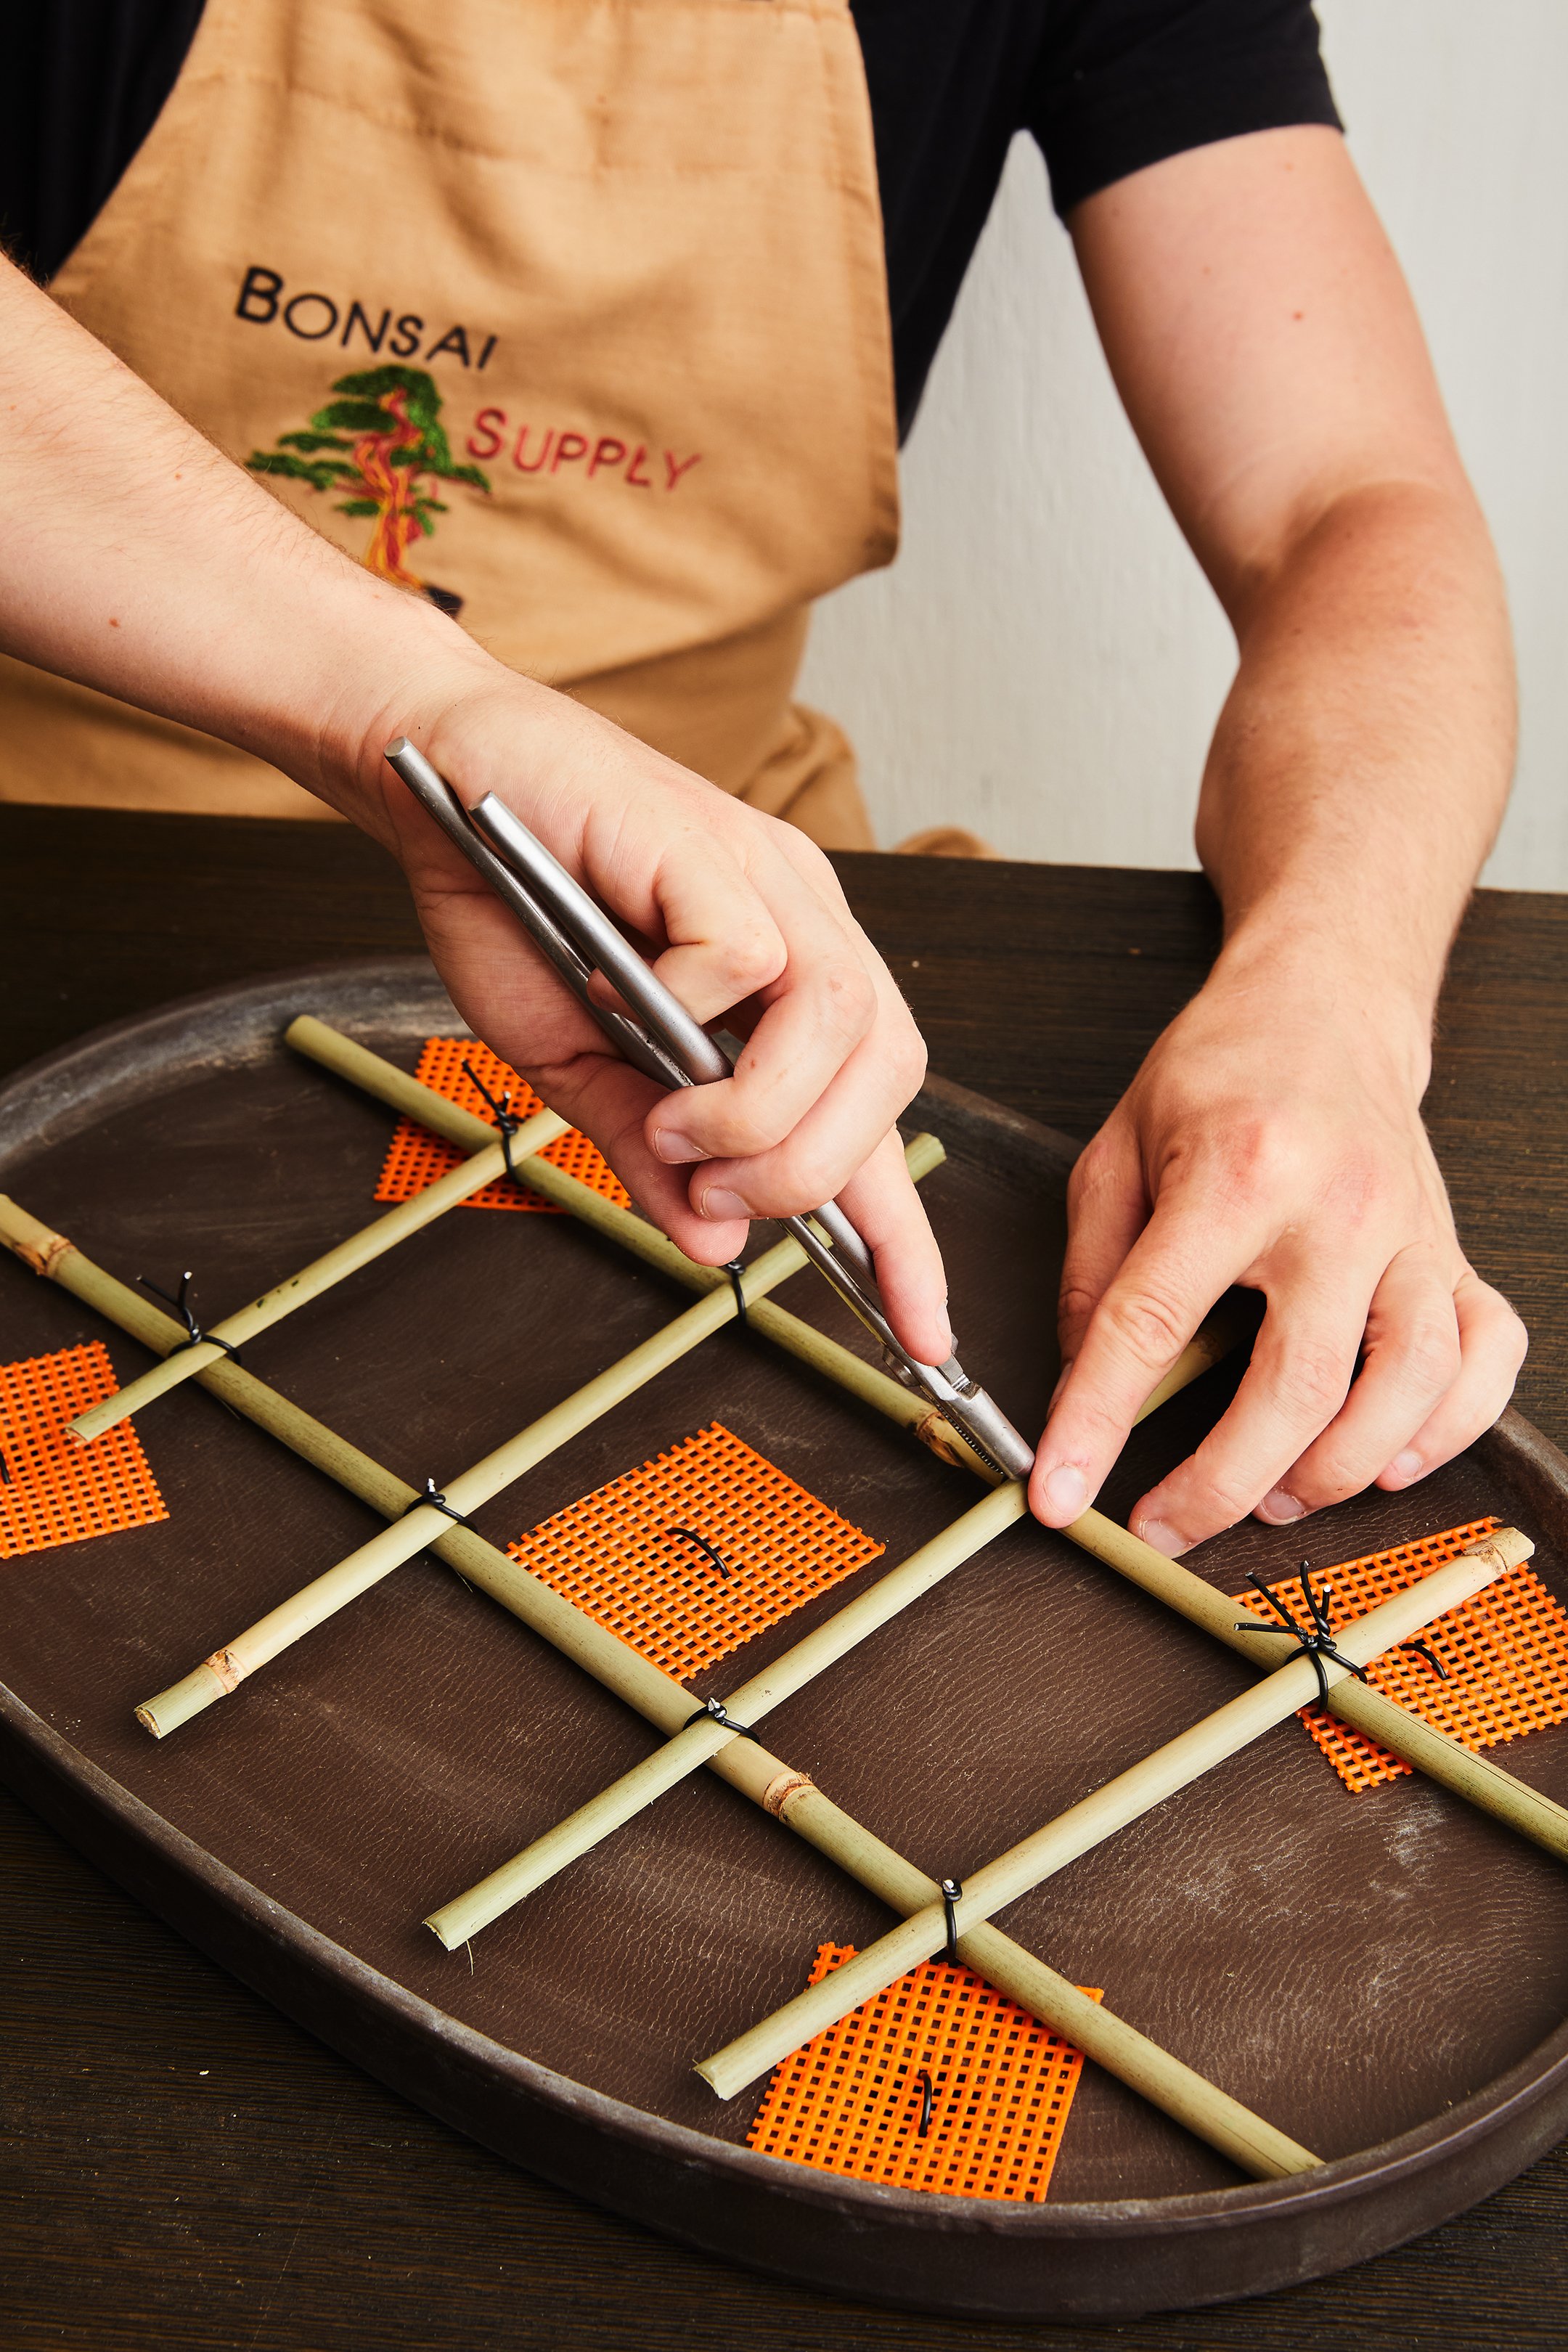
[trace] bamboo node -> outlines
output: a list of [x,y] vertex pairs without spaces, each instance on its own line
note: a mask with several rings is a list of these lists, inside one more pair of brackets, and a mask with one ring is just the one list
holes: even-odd
[[58,1233],[47,1232],[36,1242],[14,1241],[11,1245],[16,1255],[39,1276],[53,1277],[59,1259],[75,1246],[68,1238]]
[[220,1684],[226,1695],[232,1693],[245,1677],[248,1670],[237,1658],[232,1649],[225,1647],[213,1653],[202,1662]]
[[1465,1555],[1493,1557],[1500,1560],[1505,1570],[1521,1566],[1534,1555],[1534,1542],[1517,1528],[1500,1527],[1462,1546]]
[[810,1776],[786,1768],[773,1777],[763,1790],[761,1801],[764,1810],[776,1818],[783,1820],[787,1806],[796,1796],[815,1789],[816,1785]]

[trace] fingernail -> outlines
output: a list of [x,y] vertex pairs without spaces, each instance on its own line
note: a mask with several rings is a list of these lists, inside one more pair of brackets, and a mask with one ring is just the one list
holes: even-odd
[[1283,1524],[1295,1521],[1305,1516],[1306,1506],[1282,1486],[1270,1491],[1257,1507],[1257,1516],[1275,1524]]
[[1041,1490],[1045,1511],[1048,1519],[1055,1524],[1065,1525],[1079,1517],[1087,1507],[1089,1498],[1088,1483],[1081,1470],[1071,1465],[1060,1465],[1047,1475]]
[[1396,1479],[1401,1485],[1409,1483],[1419,1475],[1424,1465],[1421,1455],[1414,1450],[1406,1449],[1395,1456],[1388,1466],[1387,1475]]
[[707,1155],[686,1138],[675,1131],[656,1130],[652,1138],[653,1149],[660,1159],[668,1163],[687,1163],[702,1160]]
[[700,1202],[700,1213],[712,1221],[749,1220],[752,1214],[749,1205],[736,1193],[719,1187],[710,1187],[702,1193]]
[[1145,1544],[1167,1557],[1179,1557],[1187,1548],[1187,1540],[1180,1532],[1158,1518],[1145,1520],[1141,1527],[1134,1527],[1134,1531]]

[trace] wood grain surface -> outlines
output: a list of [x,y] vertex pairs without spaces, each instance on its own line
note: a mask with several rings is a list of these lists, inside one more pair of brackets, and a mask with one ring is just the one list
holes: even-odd
[[[1310,2286],[1238,2305],[1103,2325],[994,2328],[842,2305],[687,2253],[517,2172],[405,2105],[243,1990],[94,1873],[7,1797],[0,1800],[0,2326],[7,2347],[276,2347],[302,2352],[445,2345],[675,2350],[697,2342],[819,2352],[856,2347],[1556,2347],[1566,2342],[1568,2150],[1557,2153],[1473,2213],[1394,2254]],[[119,1015],[244,975],[419,944],[399,876],[376,849],[345,827],[0,807],[0,1072]],[[937,1069],[1061,1128],[1086,1135],[1110,1107],[1147,1044],[1199,982],[1218,935],[1212,899],[1190,876],[854,856],[839,861],[847,888],[918,1011]],[[1521,1307],[1533,1336],[1519,1402],[1558,1444],[1568,1442],[1563,1203],[1568,1146],[1568,897],[1481,894],[1460,937],[1446,998],[1428,1116],[1470,1255]]]

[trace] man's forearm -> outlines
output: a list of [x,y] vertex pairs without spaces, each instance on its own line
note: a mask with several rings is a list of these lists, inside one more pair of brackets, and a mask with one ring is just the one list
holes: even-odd
[[1392,1034],[1426,1040],[1447,946],[1505,807],[1514,742],[1512,666],[1502,587],[1483,522],[1468,497],[1419,483],[1363,488],[1336,502],[1247,597],[1237,616],[1241,665],[1217,728],[1204,782],[1197,827],[1198,852],[1226,906],[1227,971],[1261,968],[1372,1009]]
[[1301,125],[1224,140],[1152,166],[1085,201],[1072,225],[1109,359],[1152,467],[1237,631],[1242,659],[1204,779],[1197,845],[1226,905],[1226,945],[1207,984],[1163,1034],[1076,1170],[1059,1324],[1069,1370],[1042,1443],[1034,1489],[1044,1517],[1063,1525],[1093,1496],[1142,1401],[1222,1290],[1237,1282],[1262,1294],[1267,1312],[1237,1397],[1196,1451],[1133,1507],[1133,1528],[1169,1551],[1205,1539],[1248,1510],[1279,1526],[1377,1483],[1404,1488],[1466,1447],[1505,1405],[1525,1346],[1519,1320],[1467,1262],[1418,1108],[1429,1073],[1432,1013],[1449,941],[1502,809],[1512,753],[1512,686],[1502,594],[1485,529],[1460,467],[1407,289],[1341,139],[1323,126]]
[[[952,1349],[941,1259],[905,1166],[894,1123],[921,1081],[924,1050],[890,975],[853,924],[827,862],[792,829],[731,797],[576,703],[496,661],[431,605],[353,565],[210,446],[19,273],[0,260],[0,649],[255,751],[376,835],[403,861],[437,968],[462,1015],[601,1147],[638,1203],[694,1258],[722,1265],[745,1246],[748,1216],[790,1215],[823,1197],[839,1198],[871,1247],[894,1330],[921,1360],[942,1361]],[[393,732],[407,731],[466,794],[499,793],[618,916],[646,937],[668,941],[662,973],[699,1020],[714,1020],[768,992],[732,1078],[670,1098],[607,1049],[596,1026],[411,795],[389,782],[381,749]]]
[[0,260],[0,646],[24,659],[224,738],[274,763],[361,822],[379,831],[377,776],[363,753],[384,712],[435,676],[489,667],[488,658],[442,614],[352,562],[216,450],[23,276]]

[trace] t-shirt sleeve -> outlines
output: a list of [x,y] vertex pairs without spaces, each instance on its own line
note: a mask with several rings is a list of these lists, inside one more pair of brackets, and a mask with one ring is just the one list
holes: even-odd
[[1321,54],[1318,23],[1308,0],[1067,0],[1053,12],[1026,117],[1046,157],[1056,209],[1063,215],[1084,198],[1140,169],[1191,149],[1248,132],[1306,123],[1342,127]]

